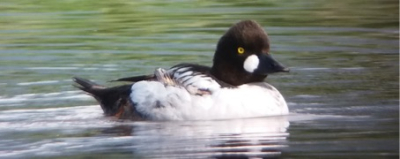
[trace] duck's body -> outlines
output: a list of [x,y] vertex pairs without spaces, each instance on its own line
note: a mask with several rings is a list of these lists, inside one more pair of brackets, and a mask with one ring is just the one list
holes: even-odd
[[[272,86],[264,82],[244,84],[236,87],[217,82],[212,78],[203,73],[194,71],[189,67],[175,67],[165,72],[168,74],[173,73],[171,79],[162,78],[155,81],[142,81],[132,84],[130,98],[134,103],[136,111],[141,113],[144,118],[148,118],[154,120],[201,120],[220,119],[239,118],[256,117],[272,115],[282,115],[288,113],[288,109],[285,101],[280,93]],[[157,75],[159,70],[155,70]]]
[[281,94],[273,87],[265,82],[242,85],[234,89],[228,88],[222,88],[210,95],[201,96],[189,94],[186,90],[171,86],[166,87],[158,82],[152,81],[148,82],[142,81],[133,85],[132,88],[136,92],[132,92],[131,96],[132,101],[135,101],[135,108],[137,112],[141,112],[141,114],[144,118],[152,120],[202,120],[225,119],[241,118],[258,117],[276,115],[284,115],[288,113],[288,108]]
[[[277,115],[284,115],[288,113],[288,108],[284,99],[278,90],[263,81],[267,74],[275,72],[287,71],[288,70],[272,59],[268,53],[269,49],[269,44],[265,32],[260,32],[260,27],[255,21],[243,21],[234,26],[220,39],[214,59],[214,63],[212,67],[190,64],[180,64],[166,70],[160,68],[155,70],[154,74],[142,76],[138,76],[119,79],[116,81],[129,81],[134,82],[133,84],[107,88],[81,78],[74,78],[79,88],[87,92],[96,98],[102,107],[106,115],[113,116],[120,118],[130,118],[136,120],[207,120],[220,119],[243,118]],[[232,55],[230,47],[237,48]],[[254,38],[256,39],[245,40],[248,38]]]

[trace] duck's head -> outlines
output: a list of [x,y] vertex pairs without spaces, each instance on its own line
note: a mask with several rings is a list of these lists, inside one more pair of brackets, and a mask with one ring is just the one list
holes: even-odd
[[287,72],[290,70],[273,59],[270,53],[270,46],[268,37],[266,33],[258,23],[252,20],[246,20],[235,24],[222,36],[218,42],[211,71],[212,74],[219,79],[227,83],[235,86],[252,82],[261,82],[266,78],[268,74],[279,72]]

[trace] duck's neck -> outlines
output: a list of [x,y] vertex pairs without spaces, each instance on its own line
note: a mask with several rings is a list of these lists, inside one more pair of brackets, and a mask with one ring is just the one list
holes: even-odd
[[220,61],[216,62],[215,60],[214,63],[212,67],[210,72],[213,76],[222,81],[226,83],[234,86],[238,86],[244,84],[254,82],[261,82],[268,76],[264,75],[257,75],[251,74],[245,71],[244,70],[241,66],[242,65],[235,65],[228,62]]

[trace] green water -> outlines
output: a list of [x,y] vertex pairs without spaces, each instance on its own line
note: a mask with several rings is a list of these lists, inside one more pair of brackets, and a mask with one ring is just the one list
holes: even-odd
[[[286,0],[256,1],[137,1],[117,0],[113,1],[33,0],[0,0],[0,158],[178,158],[269,157],[296,158],[398,158],[399,146],[399,2],[394,0],[320,0],[310,1],[306,0],[290,1]],[[286,118],[268,118],[210,122],[123,122],[103,117],[101,109],[93,99],[72,87],[71,76],[81,76],[106,85],[119,85],[107,81],[121,77],[151,73],[158,67],[167,68],[178,63],[186,62],[210,65],[218,38],[233,24],[244,19],[253,19],[259,22],[269,34],[271,42],[271,52],[277,60],[291,68],[291,73],[271,75],[266,81],[278,88],[287,100],[291,114]]]

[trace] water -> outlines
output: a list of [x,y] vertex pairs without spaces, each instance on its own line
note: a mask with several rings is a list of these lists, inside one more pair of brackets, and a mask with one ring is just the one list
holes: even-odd
[[[398,0],[346,0],[332,1],[326,0],[306,1],[232,1],[228,2],[200,1],[131,1],[121,0],[102,2],[92,0],[82,1],[22,0],[18,1],[2,0],[0,7],[0,158],[216,158],[249,157],[284,158],[398,158],[399,148],[399,51]],[[146,74],[158,67],[169,67],[182,61],[210,65],[217,40],[229,26],[242,19],[254,19],[261,23],[270,36],[272,53],[276,59],[291,68],[291,72],[268,76],[267,81],[279,89],[286,98],[291,112],[290,116],[214,121],[158,122],[140,122],[120,121],[103,116],[100,108],[93,99],[72,87],[71,76],[85,77],[106,85],[119,85],[107,81],[125,76]]]

